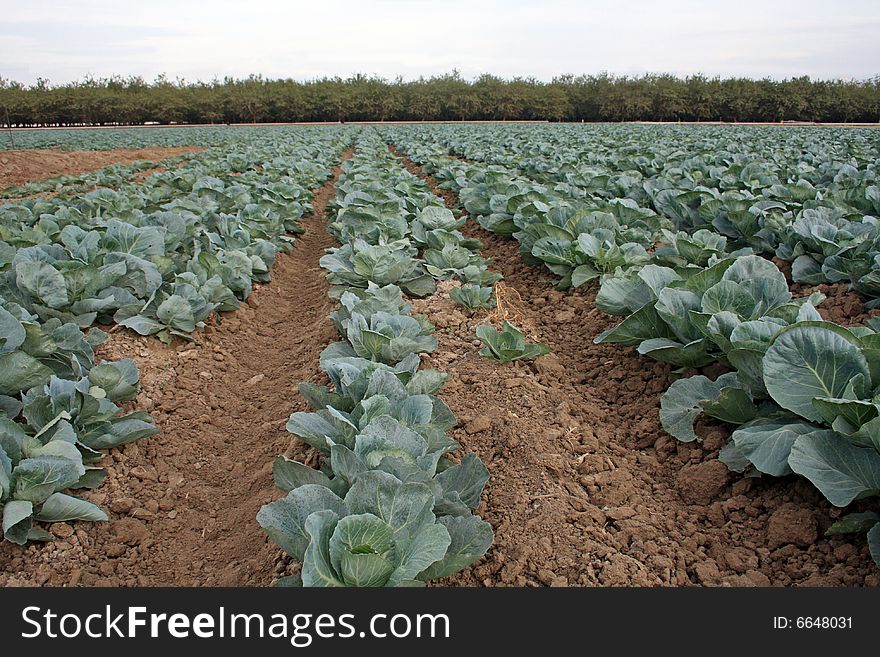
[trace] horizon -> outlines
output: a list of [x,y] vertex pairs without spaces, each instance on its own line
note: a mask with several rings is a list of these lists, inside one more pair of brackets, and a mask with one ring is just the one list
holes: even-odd
[[449,72],[408,78],[401,76],[382,76],[356,72],[345,75],[338,75],[309,78],[271,77],[258,73],[235,77],[204,79],[188,79],[170,75],[166,72],[161,73],[151,80],[141,76],[112,73],[105,77],[87,75],[79,79],[61,82],[56,82],[47,78],[40,78],[30,84],[0,76],[0,83],[21,84],[25,87],[36,87],[40,80],[52,89],[91,81],[98,82],[139,79],[146,85],[155,85],[161,80],[176,85],[222,85],[230,81],[243,82],[254,79],[270,83],[285,82],[305,85],[324,82],[355,82],[359,80],[369,80],[391,85],[399,83],[409,84],[434,80],[457,75],[460,80],[468,84],[474,84],[486,75],[506,83],[517,81],[547,85],[556,83],[565,77],[596,79],[604,77],[611,80],[660,78],[669,77],[682,81],[692,78],[702,78],[707,81],[746,80],[753,82],[768,81],[775,83],[782,83],[806,78],[810,83],[848,83],[863,84],[880,83],[880,73],[861,78],[821,78],[808,75],[792,76],[786,78],[738,76],[707,75],[700,73],[681,75],[659,71],[650,71],[639,74],[616,74],[606,71],[572,73],[568,72],[558,74],[547,80],[532,77],[516,76],[505,77],[489,72],[483,72],[470,77],[461,76],[459,71],[454,70]]

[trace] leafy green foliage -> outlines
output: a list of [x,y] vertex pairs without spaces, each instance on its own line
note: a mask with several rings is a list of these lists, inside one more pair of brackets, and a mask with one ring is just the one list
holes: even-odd
[[550,349],[545,345],[538,343],[530,343],[526,341],[522,332],[510,322],[505,320],[501,332],[489,325],[479,325],[476,330],[476,335],[485,346],[479,351],[482,356],[495,359],[503,363],[507,363],[517,360],[531,360],[548,353]]
[[[132,359],[96,362],[94,349],[106,336],[99,328],[83,332],[94,323],[115,323],[169,342],[173,334],[187,339],[213,312],[234,310],[250,294],[254,282],[266,282],[278,251],[289,249],[299,216],[310,209],[307,191],[330,174],[329,166],[346,141],[344,130],[311,137],[287,134],[285,139],[254,138],[246,150],[230,144],[176,161],[185,165],[134,183],[127,175],[144,168],[137,166],[63,182],[52,199],[36,198],[0,205],[0,501],[5,539],[18,543],[52,538],[33,523],[108,519],[101,509],[64,491],[101,484],[105,470],[94,465],[104,450],[156,434],[158,430],[146,412],[124,412],[115,402],[131,400],[137,396],[140,376]],[[392,330],[391,354],[424,347],[406,342]],[[86,193],[81,185],[92,180],[98,187]]]
[[144,412],[124,413],[108,397],[127,397],[137,385],[137,372],[129,360],[97,366],[95,378],[106,385],[107,389],[96,386],[87,378],[76,381],[60,379],[53,375],[46,385],[33,388],[22,396],[22,412],[26,422],[19,424],[0,412],[0,501],[3,505],[4,536],[7,540],[21,544],[40,535],[33,527],[34,520],[53,522],[65,520],[107,520],[106,514],[90,502],[62,493],[65,489],[91,487],[101,481],[103,472],[89,465],[100,458],[102,450],[156,434],[158,430]]
[[[384,121],[538,120],[586,122],[655,121],[717,121],[776,122],[784,120],[836,122],[873,122],[877,119],[878,91],[874,80],[812,80],[800,76],[783,80],[710,77],[698,74],[680,78],[665,74],[623,75],[560,75],[547,82],[528,77],[506,78],[485,74],[469,80],[455,71],[414,79],[386,79],[375,76],[327,77],[305,80],[271,79],[258,76],[186,83],[160,78],[149,84],[139,77],[88,78],[59,85],[9,83],[0,88],[0,103],[9,110],[9,120],[14,124],[62,125],[69,122],[98,124],[158,122],[209,123]],[[123,134],[86,139],[80,131],[20,132],[15,136],[19,148],[48,147],[63,144],[68,147],[101,148],[110,144],[124,146],[203,144],[228,137],[227,132],[246,128],[204,126],[175,129],[172,134],[144,135],[139,130],[114,130]],[[600,127],[615,130],[603,144],[622,144],[633,128],[605,124]],[[661,126],[669,132],[682,126]],[[560,64],[558,72],[571,68]],[[712,128],[700,126],[701,133]]]
[[396,285],[415,296],[423,296],[434,293],[436,286],[433,279],[425,270],[424,265],[415,258],[416,250],[407,240],[399,240],[390,244],[372,245],[361,239],[356,239],[350,243],[337,248],[321,258],[320,263],[322,267],[329,271],[328,281],[340,291],[350,287],[366,288],[370,282],[381,286]]
[[[701,367],[717,361],[743,364],[761,353],[776,330],[798,320],[820,318],[812,304],[823,300],[821,294],[793,301],[783,274],[769,261],[754,255],[720,260],[707,269],[684,268],[684,276],[672,269],[649,265],[635,272],[604,279],[596,304],[605,311],[632,313],[618,325],[604,332],[595,339],[596,343],[618,343],[636,347],[640,354],[683,367]],[[763,380],[753,377],[749,387],[754,394],[763,392]]]
[[[438,345],[426,320],[413,317],[401,291],[424,295],[434,290],[434,280],[474,267],[484,272],[486,263],[468,248],[473,245],[456,232],[461,223],[414,179],[396,170],[383,145],[364,137],[339,186],[331,229],[339,239],[352,239],[320,260],[340,299],[340,307],[330,315],[343,339],[326,347],[319,362],[332,385],[301,384],[300,390],[316,410],[291,414],[286,429],[326,455],[321,470],[279,456],[272,466],[276,484],[288,493],[285,498],[263,506],[256,518],[275,543],[303,564],[300,576],[280,581],[280,585],[327,586],[412,586],[456,572],[482,557],[494,538],[491,526],[474,515],[489,473],[476,455],[466,454],[457,464],[449,456],[461,447],[446,433],[457,424],[454,415],[436,393],[447,376],[434,370],[420,370],[420,354],[432,352]],[[401,181],[395,188],[382,183],[388,179]],[[432,246],[437,239],[445,242],[439,251]],[[383,168],[374,162],[389,159]]]
[[490,287],[485,287],[473,285],[466,285],[450,289],[449,294],[451,299],[456,303],[465,307],[472,313],[479,309],[489,309],[494,308],[496,304],[493,295],[493,289]]
[[473,516],[438,517],[433,513],[434,497],[429,487],[421,483],[405,483],[393,475],[372,471],[362,473],[342,499],[321,485],[307,484],[292,490],[285,498],[263,507],[258,515],[258,522],[283,549],[303,563],[300,583],[304,586],[405,586],[422,585],[426,580],[454,573],[481,557],[492,542],[492,531],[488,524]]
[[289,250],[292,240],[288,233],[298,230],[297,220],[312,208],[307,201],[309,190],[331,173],[328,168],[346,140],[342,132],[320,136],[290,136],[277,142],[252,140],[248,152],[230,153],[228,146],[191,156],[183,167],[150,176],[143,183],[127,182],[112,189],[100,188],[75,197],[35,198],[0,207],[0,253],[10,253],[0,275],[0,294],[9,302],[17,304],[44,322],[54,318],[83,327],[115,321],[144,335],[157,335],[167,342],[173,334],[186,338],[214,312],[233,310],[250,295],[254,282],[269,281],[269,271],[279,251]]
[[[639,128],[610,126],[526,128],[512,126],[489,128],[394,128],[395,140],[418,161],[428,163],[443,187],[456,190],[468,211],[488,230],[517,238],[524,261],[534,264],[543,261],[559,276],[561,288],[590,279],[592,272],[613,273],[616,266],[627,272],[645,259],[630,243],[647,249],[655,263],[676,269],[707,266],[725,258],[753,253],[775,255],[791,262],[794,280],[807,283],[844,282],[874,300],[880,292],[880,253],[876,215],[880,212],[880,187],[872,152],[876,152],[876,135],[798,131],[720,129],[694,130],[657,126]],[[598,238],[598,245],[589,240],[593,256],[574,245],[583,233]],[[575,279],[570,280],[571,269],[587,265]],[[626,149],[608,145],[627,142]]]
[[[876,305],[880,289],[880,253],[875,134],[791,132],[727,129],[700,131],[666,128],[516,129],[518,128],[393,128],[397,145],[429,169],[443,187],[457,191],[467,210],[488,230],[517,239],[524,262],[547,264],[563,288],[597,277],[602,281],[595,305],[625,319],[595,339],[636,347],[639,353],[684,368],[720,364],[731,370],[714,380],[698,375],[676,381],[661,398],[661,421],[669,433],[684,441],[698,440],[693,423],[701,415],[738,426],[719,458],[735,471],[780,476],[796,473],[807,477],[834,505],[880,494],[880,400],[877,326],[845,328],[822,320],[815,308],[823,295],[793,300],[784,274],[761,255],[789,261],[794,281],[811,284],[847,282]],[[863,522],[845,523],[839,529],[873,532],[868,541],[880,541],[880,527],[872,516]]]

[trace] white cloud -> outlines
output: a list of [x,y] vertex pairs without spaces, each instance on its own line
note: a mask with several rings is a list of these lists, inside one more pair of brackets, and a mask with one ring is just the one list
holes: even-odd
[[490,0],[400,1],[395,0],[330,2],[241,1],[188,2],[156,0],[136,6],[100,0],[72,3],[35,0],[6,7],[0,31],[0,75],[30,83],[40,76],[59,83],[89,75],[134,74],[151,79],[160,73],[192,79],[258,74],[299,79],[360,73],[411,78],[459,70],[468,78],[485,71],[505,76],[520,75],[548,79],[559,73],[593,73],[603,70],[615,73],[669,72],[682,75],[700,72],[711,75],[848,77],[865,78],[880,73],[880,6],[875,0],[840,0],[835,3],[740,0],[723,8],[694,0],[677,0],[661,3],[638,0],[625,2],[554,0],[535,2]]

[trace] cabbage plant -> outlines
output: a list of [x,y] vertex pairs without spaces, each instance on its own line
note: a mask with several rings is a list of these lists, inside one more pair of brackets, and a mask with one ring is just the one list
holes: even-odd
[[733,353],[732,339],[742,340],[750,331],[759,329],[757,322],[786,325],[801,319],[820,319],[813,306],[825,297],[819,293],[803,299],[793,299],[784,276],[771,262],[758,256],[748,255],[722,260],[706,269],[687,270],[688,278],[670,268],[649,265],[636,272],[604,278],[596,302],[598,308],[614,314],[629,314],[623,321],[594,338],[596,343],[617,343],[636,347],[640,354],[682,367],[701,367],[720,360],[747,358],[748,353]]
[[491,543],[492,531],[488,524],[473,515],[437,517],[433,512],[434,496],[428,486],[420,483],[405,483],[390,474],[372,471],[361,474],[343,498],[321,485],[307,484],[294,489],[284,498],[261,508],[257,520],[270,536],[286,553],[302,562],[301,575],[280,581],[279,585],[337,587],[423,586],[426,581],[458,572],[481,557]]
[[[694,422],[700,413],[738,426],[719,457],[732,471],[752,471],[775,476],[797,473],[809,479],[833,505],[844,507],[855,500],[880,494],[880,406],[875,401],[880,393],[880,337],[873,326],[848,328],[818,320],[806,320],[787,325],[765,326],[749,335],[747,349],[759,355],[737,371],[722,375],[714,382],[701,375],[676,381],[661,398],[661,420],[665,429],[679,440],[695,441]],[[835,530],[841,532],[854,528],[868,531],[872,555],[880,563],[880,530],[864,516],[856,523],[840,522]],[[760,390],[753,382],[760,377]]]
[[522,332],[510,322],[505,320],[501,332],[489,325],[477,326],[476,335],[485,346],[479,351],[482,356],[495,359],[503,363],[507,363],[517,360],[530,360],[549,353],[550,349],[541,343],[530,343],[526,341]]
[[456,303],[465,307],[472,313],[479,309],[490,309],[495,307],[495,301],[493,297],[493,288],[469,284],[450,289],[449,294],[451,299]]
[[320,259],[320,265],[329,271],[328,280],[335,288],[339,295],[347,287],[366,288],[370,282],[380,286],[395,284],[414,296],[423,296],[434,293],[436,287],[433,278],[425,272],[423,265],[415,257],[415,250],[407,240],[399,240],[388,244],[372,245],[361,239],[357,239],[349,243],[334,249]]
[[90,465],[103,456],[100,451],[156,434],[158,430],[145,412],[123,413],[111,400],[130,399],[137,390],[137,371],[131,360],[96,365],[87,377],[76,381],[60,379],[53,375],[47,384],[29,389],[21,398],[21,403],[12,415],[23,414],[25,423],[14,422],[6,413],[0,413],[0,501],[3,505],[3,529],[6,540],[22,544],[28,540],[52,540],[45,531],[33,528],[34,521],[56,522],[70,520],[107,520],[106,514],[94,504],[62,492],[67,489],[91,488],[100,484],[104,477],[104,470]]
[[391,284],[381,287],[370,281],[366,289],[350,288],[340,295],[340,307],[329,315],[340,334],[345,333],[344,323],[351,318],[352,314],[357,313],[369,321],[375,313],[380,312],[405,315],[411,315],[411,305],[405,301],[401,290],[398,286]]
[[705,268],[726,257],[726,251],[727,239],[722,235],[708,229],[700,229],[692,233],[663,231],[663,236],[666,242],[663,246],[656,248],[651,259],[657,264],[677,269],[691,267]]

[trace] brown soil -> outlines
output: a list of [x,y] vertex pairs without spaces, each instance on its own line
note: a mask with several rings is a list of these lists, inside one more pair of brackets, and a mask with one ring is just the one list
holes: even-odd
[[[503,365],[479,356],[474,327],[486,321],[484,312],[472,317],[449,300],[445,285],[436,296],[414,303],[436,325],[440,347],[426,362],[451,374],[441,393],[461,422],[453,437],[484,460],[491,474],[480,512],[496,529],[496,542],[481,564],[442,582],[448,585],[524,586],[597,585],[722,585],[745,586],[788,585],[879,585],[880,574],[871,560],[863,537],[820,538],[840,511],[829,506],[808,482],[796,478],[755,480],[732,475],[715,459],[728,431],[718,426],[697,426],[704,440],[699,444],[681,444],[663,431],[658,417],[659,397],[671,381],[669,367],[644,358],[628,347],[593,345],[592,338],[615,321],[594,307],[596,286],[565,292],[556,291],[549,273],[521,264],[515,241],[489,234],[470,222],[463,231],[486,242],[484,253],[505,276],[505,285],[523,300],[517,310],[553,352],[533,363]],[[455,197],[435,189],[454,207]],[[424,176],[418,167],[407,161],[409,171]]]
[[866,298],[850,290],[848,284],[842,283],[835,284],[825,284],[810,286],[799,284],[791,285],[792,294],[798,297],[807,296],[814,292],[820,292],[827,297],[817,308],[824,319],[845,326],[852,326],[864,323],[868,320],[880,316],[880,309],[865,309]]
[[133,357],[141,368],[143,384],[135,406],[150,410],[163,432],[155,437],[112,451],[105,459],[109,472],[105,485],[85,496],[112,512],[109,523],[59,523],[49,528],[60,539],[53,543],[22,548],[6,543],[0,546],[0,585],[87,585],[120,586],[267,585],[275,578],[279,552],[254,520],[260,506],[278,496],[272,481],[271,466],[275,455],[310,456],[300,444],[294,445],[284,426],[291,411],[309,409],[296,388],[302,380],[322,381],[317,355],[337,335],[326,315],[333,307],[318,259],[333,241],[325,229],[324,207],[333,194],[338,167],[333,178],[314,196],[315,213],[301,222],[306,232],[298,238],[291,255],[279,255],[270,284],[256,289],[246,305],[196,334],[196,342],[164,348],[158,341],[116,331],[102,357]]
[[859,324],[863,324],[868,320],[880,315],[880,309],[873,309],[869,310],[865,308],[866,299],[859,294],[849,289],[849,285],[845,283],[810,285],[793,282],[791,275],[791,263],[784,261],[777,257],[773,257],[772,261],[784,274],[794,297],[800,298],[816,292],[824,294],[826,298],[817,308],[823,319],[837,323],[844,326],[853,326]]
[[100,169],[113,164],[129,164],[141,160],[159,161],[186,153],[198,152],[203,149],[196,147],[158,148],[117,149],[102,151],[67,151],[51,149],[11,150],[0,152],[0,190],[12,186],[64,175],[79,174]]

